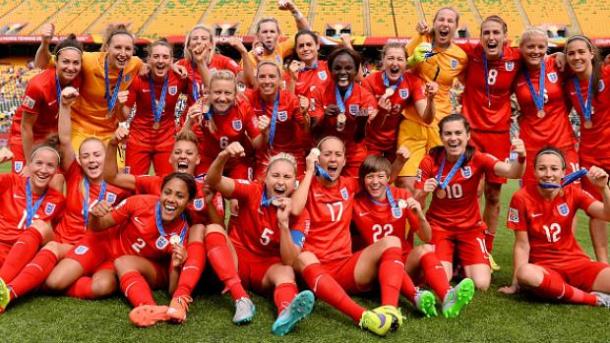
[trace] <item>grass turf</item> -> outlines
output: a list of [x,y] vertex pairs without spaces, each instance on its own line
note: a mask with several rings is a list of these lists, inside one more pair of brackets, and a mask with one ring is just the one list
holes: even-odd
[[[317,302],[313,314],[307,319],[300,323],[294,332],[283,338],[271,336],[270,329],[275,317],[275,309],[270,299],[258,296],[252,297],[258,309],[252,324],[242,327],[232,325],[233,306],[228,296],[221,296],[209,291],[195,296],[187,322],[182,325],[161,324],[147,329],[139,329],[132,326],[127,316],[131,308],[122,296],[117,295],[109,299],[97,301],[82,301],[69,298],[37,295],[22,298],[14,302],[0,318],[0,341],[12,342],[37,341],[160,341],[170,340],[186,342],[203,341],[225,342],[310,341],[326,342],[359,341],[373,341],[377,339],[374,335],[362,331],[352,324],[349,319],[322,302]],[[494,257],[502,267],[502,271],[494,273],[491,289],[486,293],[477,292],[472,302],[457,319],[447,320],[441,317],[429,319],[421,318],[403,298],[400,303],[408,318],[401,330],[387,336],[386,340],[403,342],[448,341],[589,341],[593,342],[608,341],[610,334],[607,327],[610,322],[608,309],[573,305],[558,304],[537,300],[526,295],[505,296],[497,292],[498,287],[510,283],[513,234],[506,229],[504,221],[508,201],[517,184],[513,182],[505,187],[502,198],[501,226],[496,238]],[[580,213],[577,237],[587,252],[593,256],[585,216]],[[369,308],[377,306],[379,297],[355,297],[358,302]],[[164,291],[156,291],[155,296],[160,304],[167,304],[169,299]],[[0,172],[8,172],[8,166],[2,165]]]

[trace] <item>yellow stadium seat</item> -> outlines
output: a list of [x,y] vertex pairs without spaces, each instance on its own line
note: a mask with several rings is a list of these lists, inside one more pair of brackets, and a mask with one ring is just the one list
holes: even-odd
[[[508,29],[508,37],[513,41],[517,41],[520,37],[525,27],[522,17],[513,0],[474,0],[481,17],[483,20],[490,15],[498,15],[507,23]],[[478,36],[478,28],[476,34],[475,36]]]
[[325,33],[327,23],[347,23],[351,24],[351,31],[353,36],[360,36],[364,35],[364,27],[363,4],[362,0],[328,0],[324,1],[316,1],[316,13],[313,25],[314,30],[323,34]]
[[[415,27],[419,19],[417,12],[417,5],[412,1],[405,1],[399,5],[394,7],[395,18],[397,25],[397,32],[398,36],[412,36],[415,32]],[[429,18],[430,22],[433,19]]]
[[372,36],[386,36],[391,37],[396,36],[396,32],[394,24],[394,18],[392,13],[391,2],[390,0],[369,0],[370,19],[371,33]]
[[134,33],[138,32],[147,19],[153,14],[155,10],[163,0],[119,0],[121,1],[116,1],[103,13],[87,31],[95,34],[104,33],[105,30],[108,24],[117,23],[122,23],[129,24],[129,29]]
[[208,14],[204,20],[204,23],[208,25],[213,25],[217,23],[235,23],[239,24],[236,33],[238,35],[247,35],[254,19],[256,13],[260,4],[260,0],[218,0],[218,1]]
[[[278,9],[277,1],[265,1],[265,7],[263,11],[263,17],[275,17],[278,21],[281,30],[283,34],[289,36],[295,34],[297,30],[294,18],[291,12]],[[310,1],[308,0],[295,0],[294,2],[297,6],[303,15],[307,18],[309,13]]]
[[171,35],[185,35],[193,26],[197,24],[199,20],[209,6],[210,0],[170,0],[164,4],[162,8],[140,34],[143,36],[150,37],[161,37]]
[[66,4],[68,0],[26,0],[5,15],[0,21],[0,27],[6,25],[10,26],[16,24],[27,24],[20,32],[20,34],[31,34],[43,23],[51,16],[59,10]]
[[458,28],[466,28],[472,37],[478,37],[480,22],[476,14],[472,12],[467,0],[447,1],[449,0],[427,0],[425,1],[421,1],[423,10],[428,24],[432,24],[435,15],[438,10],[444,7],[451,7],[457,10],[460,15]]
[[571,26],[570,20],[566,9],[562,0],[548,0],[544,1],[530,0],[521,0],[521,3],[528,16],[531,25],[536,26],[547,24]]
[[577,0],[575,1],[570,1],[582,30],[584,34],[590,37],[595,38],[610,37],[610,2],[607,0]]

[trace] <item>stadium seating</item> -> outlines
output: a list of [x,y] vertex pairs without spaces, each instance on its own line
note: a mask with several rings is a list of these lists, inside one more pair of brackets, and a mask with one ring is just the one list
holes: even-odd
[[544,1],[530,0],[521,0],[521,3],[527,14],[531,25],[538,26],[546,24],[557,24],[569,26],[570,24],[570,20],[566,9],[562,0],[548,0]]
[[420,20],[417,13],[416,6],[416,2],[408,0],[408,1],[401,2],[400,6],[394,6],[394,10],[395,18],[397,25],[397,32],[398,36],[410,36],[415,33],[415,27],[416,23]]
[[[277,3],[277,1],[266,1],[263,13],[263,16],[270,17],[274,17],[277,19],[284,34],[289,35],[295,34],[297,30],[294,18],[290,12],[288,11],[279,10]],[[296,0],[295,3],[298,7],[304,16],[307,17],[309,13],[310,1],[308,0]]]
[[0,17],[3,16],[23,2],[19,0],[0,0]]
[[[514,1],[510,0],[474,0],[474,1],[482,19],[483,19],[491,15],[499,15],[504,19],[508,26],[509,30],[508,35],[510,40],[514,41],[518,40],[525,27],[524,20],[518,10]],[[478,29],[477,31],[475,36],[478,36]]]
[[397,35],[394,25],[394,17],[392,13],[392,7],[391,5],[392,1],[388,0],[369,0],[370,19],[371,29],[371,36],[387,36],[392,37]]
[[467,29],[471,36],[478,37],[479,33],[480,21],[477,14],[473,13],[472,9],[470,8],[467,0],[459,0],[455,1],[443,0],[422,0],[421,3],[426,19],[429,24],[431,23],[436,13],[440,8],[447,7],[453,7],[460,13],[459,28],[467,28]]
[[87,28],[88,33],[98,34],[103,33],[108,24],[113,23],[128,23],[130,29],[134,32],[138,32],[148,18],[152,15],[163,0],[119,0],[121,1],[116,1],[92,24],[88,30]]
[[573,0],[571,3],[583,33],[593,38],[600,37],[610,37],[610,1],[606,0]]
[[109,0],[80,0],[69,2],[60,10],[48,19],[47,22],[54,23],[56,32],[63,35],[71,33],[80,34],[84,32],[91,24],[96,19],[112,5],[113,1]]
[[147,26],[141,31],[141,35],[147,37],[161,37],[171,35],[184,35],[198,22],[210,4],[210,0],[170,0],[162,5],[161,9]]
[[204,20],[204,24],[213,25],[217,23],[238,23],[239,25],[236,32],[237,35],[244,35],[248,34],[256,13],[260,4],[260,0],[218,0],[216,4],[208,14]]
[[26,24],[24,28],[20,31],[20,34],[31,34],[35,32],[37,28],[56,12],[62,8],[69,0],[26,0],[4,15],[0,20],[0,27],[7,25],[8,26],[16,24]]
[[326,25],[328,23],[351,23],[352,35],[364,35],[364,27],[363,4],[362,0],[328,0],[316,2],[316,14],[313,25],[314,30],[323,34],[325,33]]

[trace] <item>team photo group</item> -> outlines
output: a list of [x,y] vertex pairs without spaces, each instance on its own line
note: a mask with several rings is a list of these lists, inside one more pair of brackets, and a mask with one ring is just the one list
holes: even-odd
[[[379,66],[373,69],[353,46],[348,34],[332,40],[313,31],[300,9],[290,0],[279,0],[278,7],[293,16],[298,32],[285,38],[277,18],[264,17],[256,23],[255,39],[249,50],[238,37],[215,36],[215,30],[199,23],[186,34],[182,58],[175,58],[174,46],[164,38],[149,43],[142,58],[136,56],[138,39],[124,24],[109,25],[99,51],[86,51],[74,34],[56,39],[54,24],[44,24],[33,64],[42,71],[29,81],[11,125],[8,147],[1,150],[0,161],[11,165],[0,177],[0,318],[10,316],[25,295],[50,294],[93,301],[120,294],[132,305],[128,318],[136,327],[149,327],[162,322],[180,324],[199,313],[190,310],[197,290],[215,281],[234,307],[233,323],[240,326],[256,320],[257,310],[252,293],[275,304],[276,314],[270,331],[279,337],[290,333],[303,318],[316,316],[315,302],[324,302],[338,311],[332,321],[352,321],[355,327],[383,337],[409,324],[402,312],[416,312],[415,317],[457,318],[462,312],[477,311],[471,301],[481,292],[501,292],[509,300],[519,292],[548,301],[610,308],[610,266],[608,262],[608,223],[610,216],[610,65],[603,62],[597,47],[584,35],[570,35],[562,49],[550,54],[547,30],[528,26],[513,45],[501,13],[483,18],[477,43],[455,43],[461,13],[451,7],[441,8],[429,21],[413,22],[408,45],[392,40],[383,46]],[[495,231],[505,226],[512,231],[512,265],[502,265],[501,273],[512,274],[512,282],[498,289],[490,283],[500,268],[493,259]],[[595,256],[588,256],[576,240],[575,227],[586,219]],[[502,216],[500,200],[507,182],[518,184]],[[378,307],[366,308],[351,297],[371,297]],[[170,303],[157,303],[153,291],[168,292]],[[579,209],[588,217],[575,218]],[[580,123],[574,131],[573,117]]]

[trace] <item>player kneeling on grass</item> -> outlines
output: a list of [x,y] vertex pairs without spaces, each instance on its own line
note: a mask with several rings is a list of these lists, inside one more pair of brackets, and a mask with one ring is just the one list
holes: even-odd
[[219,155],[208,170],[207,180],[213,188],[221,192],[224,197],[239,200],[239,211],[236,217],[231,220],[230,237],[238,263],[238,271],[240,279],[253,290],[260,293],[268,293],[273,290],[274,301],[278,311],[278,317],[272,327],[272,333],[282,336],[291,331],[298,321],[309,315],[313,308],[314,298],[313,293],[307,290],[297,294],[298,290],[292,265],[303,246],[310,223],[308,211],[302,211],[299,216],[292,215],[291,196],[296,186],[296,161],[292,155],[285,153],[275,155],[269,159],[264,183],[252,183],[248,180],[234,179],[222,176],[224,164],[231,158],[239,158],[245,155],[244,148],[237,141],[227,146]]
[[0,213],[0,313],[2,313],[12,298],[16,297],[16,293],[11,293],[6,284],[11,282],[24,268],[28,269],[28,264],[34,257],[43,244],[53,239],[53,232],[51,224],[63,211],[64,198],[59,192],[49,187],[50,183],[57,171],[60,161],[59,155],[56,150],[49,146],[40,146],[32,151],[28,167],[30,177],[9,173],[0,175],[0,202],[4,208]]
[[463,279],[455,288],[451,288],[443,267],[434,252],[434,247],[428,244],[413,247],[413,235],[415,231],[423,242],[429,242],[432,235],[430,226],[425,217],[419,202],[414,199],[408,190],[390,185],[390,177],[392,166],[389,160],[383,157],[372,155],[367,157],[361,166],[359,171],[361,192],[356,195],[354,202],[354,209],[353,224],[366,243],[371,245],[387,236],[395,236],[399,238],[402,244],[402,261],[405,261],[405,270],[410,274],[405,274],[402,283],[401,292],[410,301],[427,317],[437,316],[437,311],[435,307],[436,299],[430,291],[420,289],[415,287],[409,275],[414,277],[422,273],[425,280],[438,296],[442,303],[442,312],[445,317],[450,318],[458,316],[462,308],[470,302],[474,293],[474,282],[468,278]]
[[602,196],[603,202],[597,200],[590,194],[577,186],[567,186],[569,180],[574,180],[573,176],[584,176],[586,169],[582,170],[566,177],[566,162],[560,150],[555,148],[544,148],[536,154],[534,175],[538,183],[525,186],[514,194],[511,201],[508,216],[508,228],[514,230],[515,240],[513,255],[514,274],[512,285],[499,289],[506,294],[513,294],[524,288],[544,298],[559,299],[571,303],[610,307],[610,268],[610,264],[592,261],[584,252],[575,239],[572,224],[577,210],[582,209],[592,218],[606,221],[610,220],[610,190],[608,184],[608,173],[593,165],[586,173],[589,182],[598,189]]
[[513,139],[513,151],[518,155],[518,159],[506,163],[488,154],[479,152],[469,144],[470,130],[467,120],[461,114],[452,114],[439,121],[440,136],[443,145],[433,148],[420,164],[417,177],[415,198],[424,203],[429,193],[434,193],[426,217],[432,228],[432,243],[435,248],[435,252],[445,268],[447,278],[451,279],[453,272],[453,260],[455,251],[467,277],[472,279],[478,289],[487,290],[491,280],[491,272],[488,255],[485,246],[485,224],[482,220],[477,195],[477,189],[480,180],[486,173],[513,179],[522,177],[525,167],[525,150],[522,140]]

